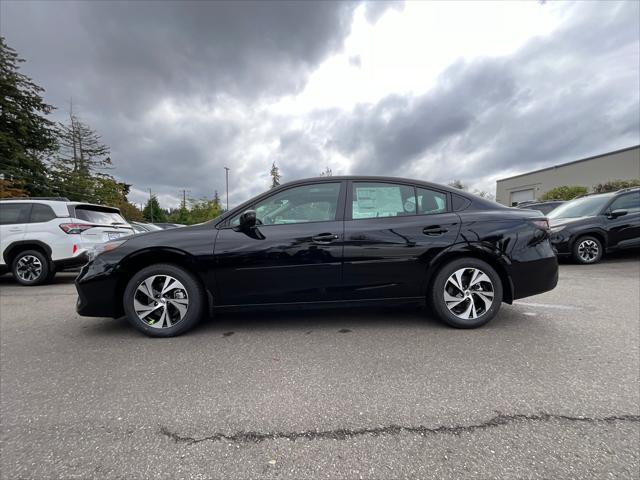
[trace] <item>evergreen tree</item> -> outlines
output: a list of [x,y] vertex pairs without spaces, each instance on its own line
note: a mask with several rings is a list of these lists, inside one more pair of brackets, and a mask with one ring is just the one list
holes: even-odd
[[274,161],[271,168],[270,173],[272,180],[271,188],[274,188],[280,185],[281,178],[278,166],[276,165],[275,161]]
[[[98,201],[95,191],[101,187],[100,183],[103,179],[108,184],[114,185],[118,183],[110,176],[101,171],[111,166],[110,150],[108,146],[102,143],[101,138],[96,132],[78,118],[71,108],[68,124],[58,124],[58,137],[59,149],[52,163],[54,177],[53,181],[60,194],[74,200]],[[117,195],[117,190],[112,193]]]
[[43,158],[56,149],[56,141],[52,122],[45,117],[55,108],[45,103],[41,95],[44,89],[36,84],[27,76],[19,72],[19,64],[24,62],[13,49],[6,44],[4,37],[0,36],[0,178],[1,182],[0,197],[16,194],[16,189],[30,195],[50,195]]
[[144,219],[149,222],[154,223],[162,223],[167,222],[167,212],[161,208],[156,196],[152,194],[150,198],[147,202],[142,212]]

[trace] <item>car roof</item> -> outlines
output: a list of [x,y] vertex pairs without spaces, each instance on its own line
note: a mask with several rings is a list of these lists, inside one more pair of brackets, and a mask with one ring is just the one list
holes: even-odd
[[279,185],[278,188],[282,187],[286,187],[313,182],[352,181],[390,182],[407,183],[409,184],[420,185],[438,190],[441,190],[466,196],[472,196],[472,194],[456,188],[423,180],[413,179],[401,177],[385,176],[368,176],[346,175],[344,176],[322,176],[305,178],[292,181]]

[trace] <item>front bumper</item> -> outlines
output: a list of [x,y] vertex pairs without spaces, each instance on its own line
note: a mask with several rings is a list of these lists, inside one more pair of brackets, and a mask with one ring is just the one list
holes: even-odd
[[121,288],[114,268],[105,264],[99,256],[95,260],[83,266],[78,276],[75,281],[75,285],[78,295],[76,306],[77,313],[82,316],[99,317],[110,317],[115,318],[119,317],[123,314],[120,300],[121,292]]
[[556,232],[551,232],[549,239],[553,248],[554,252],[559,256],[566,256],[571,254],[571,235],[563,230]]

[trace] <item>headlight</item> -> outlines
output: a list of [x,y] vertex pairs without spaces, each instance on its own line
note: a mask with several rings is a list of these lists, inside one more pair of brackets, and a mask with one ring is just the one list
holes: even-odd
[[88,250],[88,255],[90,260],[92,260],[99,255],[106,252],[111,251],[117,248],[127,241],[125,240],[115,240],[96,245],[92,249]]

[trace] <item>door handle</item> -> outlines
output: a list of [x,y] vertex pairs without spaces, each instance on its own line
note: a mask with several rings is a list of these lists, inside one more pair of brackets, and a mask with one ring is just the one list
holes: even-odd
[[339,236],[335,234],[329,233],[324,233],[312,237],[313,242],[318,243],[330,243],[339,238]]
[[438,225],[437,225],[426,227],[423,229],[423,233],[430,236],[436,236],[441,235],[447,232],[448,230]]

